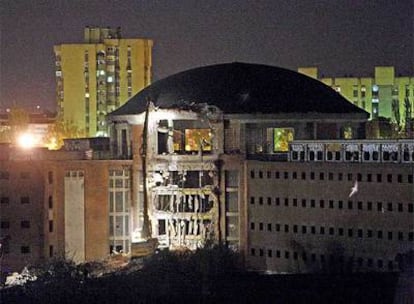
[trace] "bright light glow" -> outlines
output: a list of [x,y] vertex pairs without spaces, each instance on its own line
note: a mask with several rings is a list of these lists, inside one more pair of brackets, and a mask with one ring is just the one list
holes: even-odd
[[18,142],[19,146],[25,149],[29,149],[33,147],[35,144],[35,139],[33,135],[28,133],[22,133],[18,138]]

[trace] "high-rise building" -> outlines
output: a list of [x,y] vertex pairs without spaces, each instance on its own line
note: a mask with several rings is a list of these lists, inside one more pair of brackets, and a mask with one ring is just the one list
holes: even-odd
[[389,118],[394,123],[406,129],[414,118],[414,76],[402,76],[396,75],[395,70],[393,66],[376,66],[373,77],[356,77],[351,75],[347,75],[343,77],[333,77],[319,76],[317,67],[299,67],[297,71],[320,81],[334,89],[349,101],[370,113],[372,119],[380,117]]
[[120,29],[86,27],[84,31],[84,43],[71,44],[61,44],[54,47],[56,59],[56,94],[58,109],[64,120],[75,125],[80,129],[85,131],[85,136],[106,136],[107,128],[105,120],[107,114],[125,103],[129,98],[151,83],[152,47],[153,41],[149,39],[132,39],[122,38]]

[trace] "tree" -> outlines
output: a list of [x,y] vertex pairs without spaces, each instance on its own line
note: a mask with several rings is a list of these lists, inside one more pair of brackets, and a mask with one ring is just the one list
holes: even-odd
[[72,122],[65,120],[62,115],[59,115],[56,120],[54,124],[49,127],[46,136],[45,140],[49,149],[54,149],[52,150],[60,149],[63,145],[63,140],[70,138],[81,138],[85,136],[85,132],[77,126]]

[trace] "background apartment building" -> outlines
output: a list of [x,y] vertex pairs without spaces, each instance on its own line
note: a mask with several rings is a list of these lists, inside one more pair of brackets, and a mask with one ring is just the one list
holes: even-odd
[[318,67],[299,67],[297,71],[318,80],[331,87],[352,103],[365,110],[371,115],[370,118],[375,119],[381,117],[388,118],[403,129],[414,129],[413,120],[414,122],[414,76],[403,76],[397,75],[393,66],[376,66],[373,77],[357,77],[349,75],[342,77],[328,77],[318,75]]
[[103,136],[107,135],[106,115],[125,103],[129,98],[151,83],[152,49],[153,41],[148,39],[123,38],[119,28],[115,30],[110,28],[86,27],[84,31],[84,43],[55,45],[54,49],[56,60],[56,94],[58,109],[64,120],[82,129],[87,137],[98,136]]

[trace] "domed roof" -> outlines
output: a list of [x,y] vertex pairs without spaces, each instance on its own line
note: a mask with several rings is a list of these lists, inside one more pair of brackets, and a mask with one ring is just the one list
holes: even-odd
[[226,114],[261,113],[307,113],[311,112],[322,113],[356,113],[363,114],[363,117],[368,117],[368,113],[349,102],[339,94],[329,87],[318,81],[296,72],[277,67],[256,64],[240,63],[232,63],[213,65],[192,69],[175,74],[155,82],[135,95],[121,107],[110,114],[111,116],[136,114],[144,112],[148,98],[159,108],[187,108],[195,103],[204,103],[216,106]]

